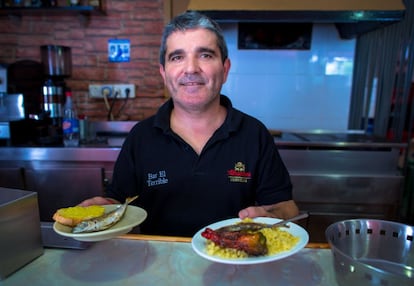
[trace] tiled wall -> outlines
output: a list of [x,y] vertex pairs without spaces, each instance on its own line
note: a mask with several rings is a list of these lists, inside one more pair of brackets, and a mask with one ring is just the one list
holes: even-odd
[[344,40],[340,39],[334,26],[327,24],[315,24],[312,33],[312,44],[310,50],[237,50],[237,24],[222,24],[228,43],[232,66],[228,80],[222,91],[232,99],[233,105],[241,110],[258,118],[271,129],[288,130],[309,130],[320,129],[332,131],[340,131],[347,130],[347,126],[352,80],[352,70],[355,46],[355,40]]

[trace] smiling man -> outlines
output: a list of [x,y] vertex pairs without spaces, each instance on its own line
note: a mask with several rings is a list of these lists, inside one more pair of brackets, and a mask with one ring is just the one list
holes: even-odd
[[226,80],[230,67],[230,61],[227,57],[223,62],[215,34],[207,29],[198,28],[193,30],[175,32],[169,36],[166,45],[165,65],[160,64],[160,71],[166,85],[174,102],[174,108],[172,109],[170,121],[172,130],[185,140],[194,150],[197,154],[201,153],[202,149],[213,134],[223,123],[226,117],[227,112],[225,107],[220,104],[220,93],[221,87]]
[[225,40],[217,23],[197,12],[187,12],[176,17],[165,28],[160,49],[160,72],[171,97],[158,111],[154,116],[140,122],[133,128],[125,141],[115,165],[113,177],[107,193],[107,197],[97,197],[84,201],[81,205],[106,204],[115,200],[123,202],[128,197],[140,195],[134,203],[148,211],[148,217],[141,227],[141,233],[168,235],[191,236],[204,226],[220,220],[237,217],[242,218],[264,216],[282,218],[289,218],[298,214],[298,209],[292,198],[292,186],[288,172],[282,161],[271,136],[265,126],[258,120],[232,107],[230,100],[219,92],[227,78],[231,65]]

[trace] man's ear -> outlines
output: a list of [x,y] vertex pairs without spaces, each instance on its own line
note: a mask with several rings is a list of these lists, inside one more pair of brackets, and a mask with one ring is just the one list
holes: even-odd
[[229,58],[227,58],[224,62],[223,64],[224,68],[224,74],[223,83],[225,83],[227,79],[230,69],[231,65],[231,62]]
[[163,65],[161,64],[159,64],[159,70],[162,77],[165,83],[165,70]]

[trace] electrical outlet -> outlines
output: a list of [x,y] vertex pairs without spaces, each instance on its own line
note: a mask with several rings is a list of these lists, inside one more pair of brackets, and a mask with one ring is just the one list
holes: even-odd
[[135,96],[135,85],[133,84],[114,84],[113,87],[113,97],[115,97],[115,93],[118,93],[116,97],[123,98],[134,98]]
[[[89,97],[94,98],[103,98],[104,91],[105,92],[106,92],[108,98],[112,98],[116,97],[117,98],[134,98],[135,96],[135,85],[133,84],[93,84],[89,85]],[[129,93],[128,95],[128,91],[129,89]]]

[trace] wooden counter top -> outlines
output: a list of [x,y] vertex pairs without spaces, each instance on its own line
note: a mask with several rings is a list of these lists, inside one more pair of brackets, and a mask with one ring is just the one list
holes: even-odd
[[[126,234],[118,237],[118,238],[122,239],[137,240],[154,241],[171,242],[185,242],[190,243],[192,238],[188,237],[164,236],[153,235],[133,234]],[[313,243],[311,242],[307,244],[306,248],[321,249],[330,249],[330,247],[328,243]]]

